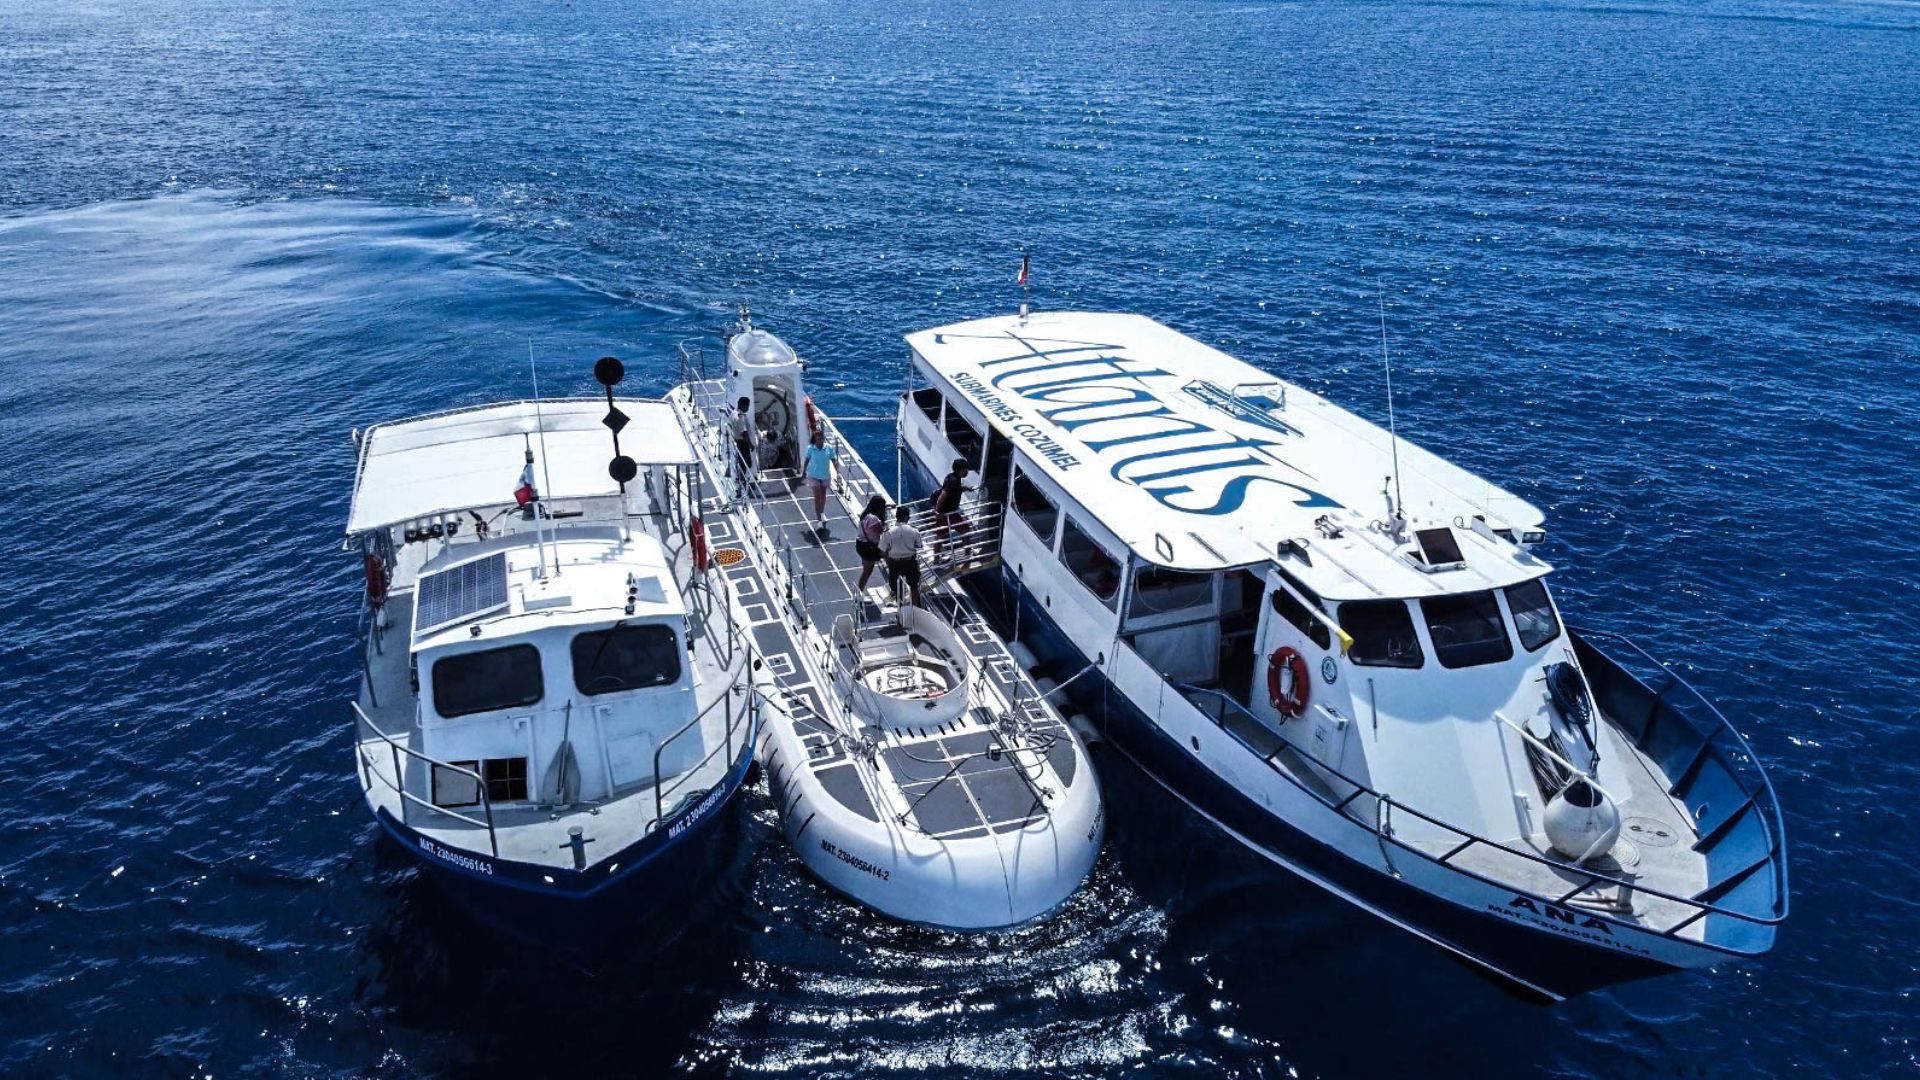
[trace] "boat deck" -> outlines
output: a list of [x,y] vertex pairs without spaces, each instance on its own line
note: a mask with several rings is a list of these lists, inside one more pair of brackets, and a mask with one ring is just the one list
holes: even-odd
[[[841,615],[868,629],[883,625],[891,608],[884,565],[876,567],[866,589],[858,588],[862,563],[854,548],[857,509],[881,489],[866,465],[841,445],[840,475],[829,497],[824,528],[814,522],[811,492],[792,469],[762,470],[735,514],[707,525],[716,564],[743,604],[757,653],[773,672],[777,698],[802,733],[810,768],[830,796],[867,820],[894,822],[941,840],[1020,830],[1046,818],[1047,810],[1033,779],[1034,753],[1010,746],[998,725],[1000,715],[1017,708],[1023,713],[1048,764],[1064,786],[1074,784],[1077,761],[1071,735],[1054,712],[1039,702],[1037,690],[965,594],[950,584],[923,589],[924,604],[952,627],[976,669],[975,706],[955,720],[921,729],[891,730],[845,715],[829,718],[826,709],[845,709],[835,693],[824,692],[814,673],[834,664],[828,634]],[[765,767],[778,773],[794,764],[770,759]],[[799,631],[788,615],[818,631],[818,637]],[[762,531],[758,544],[738,531],[744,527]],[[811,662],[801,662],[801,649],[815,650]]]
[[[1535,835],[1490,839],[1460,848],[1466,835],[1437,827],[1407,813],[1390,818],[1395,840],[1452,866],[1537,896],[1659,930],[1690,922],[1696,908],[1634,889],[1623,898],[1618,887],[1604,882],[1595,887],[1580,866],[1552,852],[1538,828],[1539,806],[1533,810]],[[1683,897],[1697,895],[1709,885],[1707,860],[1691,846],[1697,833],[1667,793],[1667,781],[1608,724],[1602,724],[1602,756],[1623,763],[1629,790],[1609,789],[1619,801],[1623,833],[1613,852],[1589,865],[1593,871]],[[1189,692],[1186,697],[1281,772],[1329,804],[1339,804],[1353,788],[1321,770],[1290,741],[1246,712],[1218,707],[1208,694]],[[1345,813],[1371,829],[1376,809],[1370,796],[1349,803]],[[1693,920],[1677,934],[1687,940],[1704,940],[1705,920]]]

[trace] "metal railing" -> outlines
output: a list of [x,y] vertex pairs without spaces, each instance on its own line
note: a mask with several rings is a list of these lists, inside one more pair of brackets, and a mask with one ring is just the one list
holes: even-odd
[[[1644,751],[1651,740],[1656,724],[1664,717],[1676,718],[1701,739],[1678,774],[1670,774],[1669,795],[1678,798],[1682,788],[1688,788],[1710,758],[1718,760],[1741,791],[1743,801],[1707,828],[1698,845],[1704,850],[1716,842],[1750,809],[1760,816],[1769,841],[1765,857],[1733,877],[1742,878],[1768,865],[1774,869],[1776,917],[1768,921],[1777,923],[1787,917],[1789,892],[1784,820],[1773,785],[1753,748],[1717,707],[1673,669],[1624,636],[1608,631],[1594,631],[1569,627],[1569,635],[1584,672],[1596,668],[1601,674],[1600,684],[1590,689],[1597,710],[1604,710],[1609,698],[1617,698],[1622,689],[1612,681],[1616,675],[1630,681],[1631,691],[1650,695],[1650,706],[1634,741]],[[1599,651],[1594,639],[1622,646],[1666,681],[1657,691],[1612,655]],[[1668,698],[1677,689],[1692,703],[1705,710],[1708,724],[1699,724]],[[1710,885],[1708,891],[1737,884],[1738,880]]]
[[[1271,734],[1274,730],[1234,699],[1219,689],[1174,683],[1185,700],[1284,779],[1336,813],[1373,833],[1382,845],[1383,857],[1388,843],[1419,858],[1492,885],[1523,892],[1560,907],[1595,886],[1610,886],[1680,905],[1692,913],[1658,933],[1669,938],[1710,913],[1757,925],[1776,925],[1786,918],[1784,849],[1776,823],[1767,860],[1779,866],[1780,882],[1773,913],[1762,915],[1695,898],[1679,896],[1645,884],[1549,858],[1530,848],[1519,848],[1478,835],[1441,820],[1368,786],[1284,739],[1270,752],[1263,752],[1225,720],[1229,710]],[[1507,880],[1499,880],[1453,862],[1457,857],[1478,846],[1552,870],[1580,875],[1580,883],[1552,898]],[[1391,823],[1394,811],[1407,814],[1457,841],[1439,855],[1395,837]],[[1349,789],[1343,797],[1317,791],[1277,759],[1288,750]],[[1376,800],[1370,817],[1353,805],[1364,798]],[[1192,695],[1205,697],[1219,703],[1215,710],[1202,706]],[[1712,712],[1726,731],[1733,731],[1716,709]],[[1770,799],[1772,790],[1762,774],[1761,781]],[[1675,685],[1686,685],[1675,674]]]
[[[717,753],[724,749],[727,755],[725,766],[715,780],[717,786],[737,764],[735,733],[739,724],[744,723],[747,729],[738,740],[740,755],[750,750],[757,722],[758,696],[752,684],[753,653],[749,646],[746,650],[746,661],[730,681],[727,691],[655,747],[653,761],[656,813],[652,828],[658,828],[666,823],[666,797],[704,771]],[[710,749],[700,761],[674,778],[671,783],[662,783],[660,770],[662,755],[670,745],[690,732],[697,732],[710,713],[723,705],[727,708],[722,744]],[[676,813],[683,807],[696,805],[702,796],[713,789],[709,786],[683,797],[673,807]],[[745,700],[736,717],[734,699],[744,691]]]
[[[486,782],[477,771],[429,757],[401,743],[376,725],[355,702],[350,702],[358,726],[370,731],[388,747],[394,778],[389,781],[367,754],[367,741],[356,737],[356,751],[361,764],[363,789],[370,790],[375,775],[401,799],[401,821],[406,824],[406,805],[410,802],[486,830],[492,855],[498,858],[499,850],[492,806]],[[427,766],[431,786],[433,770],[445,770],[469,778],[475,783],[485,817],[480,820],[416,795],[406,789],[404,770],[400,760],[402,754]]]

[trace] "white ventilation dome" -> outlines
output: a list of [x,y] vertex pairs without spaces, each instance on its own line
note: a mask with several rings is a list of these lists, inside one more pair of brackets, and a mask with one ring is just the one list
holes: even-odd
[[1621,829],[1620,812],[1613,800],[1597,786],[1577,778],[1549,802],[1543,815],[1543,827],[1551,847],[1564,857],[1582,862],[1607,854],[1614,847]]
[[797,357],[792,348],[774,334],[760,329],[751,329],[735,335],[729,343],[729,362],[735,369],[791,367],[797,363]]

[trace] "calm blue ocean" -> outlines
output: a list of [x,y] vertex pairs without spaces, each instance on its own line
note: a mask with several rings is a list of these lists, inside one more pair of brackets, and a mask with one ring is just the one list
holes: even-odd
[[[1858,1075],[1920,1072],[1919,561],[1910,538],[1920,461],[1920,5],[1868,0],[1109,2],[1050,0],[496,3],[10,0],[0,4],[0,481],[14,520],[0,575],[0,1068],[3,1074],[652,1076],[662,1072],[1326,1076]],[[1403,433],[1546,507],[1562,605],[1580,622],[1637,636],[1713,695],[1768,761],[1789,821],[1796,912],[1766,961],[1536,1007],[1248,854],[1109,757],[1101,765],[1114,820],[1089,887],[1054,921],[1004,936],[946,936],[886,923],[824,892],[783,846],[761,793],[738,805],[714,890],[587,973],[471,929],[374,834],[348,765],[358,561],[340,553],[355,425],[526,391],[529,336],[549,391],[586,390],[591,359],[616,352],[653,392],[666,388],[674,342],[719,328],[740,301],[810,357],[821,405],[843,415],[887,412],[912,328],[1012,309],[1020,247],[1032,251],[1037,304],[1141,311],[1383,419],[1375,295],[1385,294]],[[889,430],[863,425],[860,449],[888,472]]]

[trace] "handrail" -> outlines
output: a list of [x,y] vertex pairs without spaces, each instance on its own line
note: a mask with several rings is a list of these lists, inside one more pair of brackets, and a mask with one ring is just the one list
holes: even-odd
[[[389,782],[366,755],[363,746],[355,746],[363,767],[363,783],[368,775],[380,775],[383,782],[405,802],[410,801],[469,824],[487,829],[491,854],[497,858],[499,851],[491,801],[486,782],[477,771],[435,759],[400,743],[377,726],[356,701],[349,703],[359,722],[387,744],[394,757],[395,779]],[[429,767],[449,770],[472,779],[480,796],[485,816],[483,821],[412,794],[405,789],[405,777],[398,764],[398,753],[426,763]]]
[[1545,741],[1534,735],[1522,725],[1509,719],[1496,710],[1493,714],[1494,719],[1520,736],[1525,743],[1532,745],[1568,771],[1570,775],[1569,784],[1575,778],[1588,784],[1610,799],[1615,798],[1598,780],[1597,770],[1590,772],[1579,767]]
[[[1451,865],[1455,856],[1477,844],[1556,870],[1569,870],[1586,875],[1586,881],[1557,901],[1538,893],[1530,894],[1552,903],[1561,903],[1598,883],[1610,884],[1684,906],[1696,914],[1660,933],[1670,937],[1705,914],[1718,914],[1755,925],[1777,925],[1785,919],[1784,902],[1778,915],[1762,916],[1680,896],[1608,874],[1554,861],[1530,849],[1517,849],[1447,823],[1356,780],[1289,741],[1282,745],[1355,790],[1336,804],[1309,787],[1273,760],[1281,750],[1266,755],[1227,725],[1222,712],[1210,716],[1222,731],[1262,760],[1269,769],[1344,818],[1369,828],[1376,836],[1419,857],[1499,887],[1527,891],[1511,882],[1496,880],[1467,868]],[[1378,821],[1372,826],[1346,809],[1363,793],[1464,840],[1439,857],[1395,837],[1391,830],[1383,831]],[[1252,712],[1221,690],[1182,683],[1173,684],[1184,696],[1190,692],[1214,697],[1256,724],[1266,727]],[[1209,710],[1195,706],[1205,716]]]
[[[654,828],[664,823],[666,796],[697,775],[712,761],[715,754],[724,748],[727,753],[727,769],[731,769],[736,762],[734,747],[734,735],[737,725],[732,701],[740,685],[731,679],[726,691],[700,711],[687,723],[656,745],[653,757],[654,790],[656,807]],[[677,776],[669,783],[663,782],[660,773],[662,755],[668,746],[691,730],[696,730],[706,717],[724,703],[726,707],[726,720],[723,743],[713,748],[698,762]],[[752,651],[748,649],[746,662],[739,667],[739,674],[748,677],[747,689],[751,698]],[[750,720],[751,709],[750,705],[741,709],[739,720]],[[750,748],[750,738],[742,738],[739,748],[743,754]]]
[[[1757,786],[1750,786],[1740,770],[1731,770],[1744,793],[1770,820],[1768,853],[1770,861],[1776,860],[1780,888],[1777,903],[1780,914],[1774,921],[1784,920],[1788,906],[1788,882],[1784,822],[1775,790],[1758,754],[1712,701],[1702,694],[1677,672],[1633,641],[1615,632],[1568,627],[1569,632],[1577,639],[1601,639],[1624,646],[1659,670],[1671,680],[1671,685],[1656,693],[1655,700],[1660,703],[1673,686],[1678,686],[1710,713],[1717,727],[1706,735],[1699,752],[1704,753],[1723,730],[1732,737],[1757,778]],[[1637,676],[1621,667],[1622,672],[1638,681]],[[1764,807],[1758,797],[1763,791],[1765,796]],[[1595,697],[1594,706],[1598,712],[1600,702]]]

